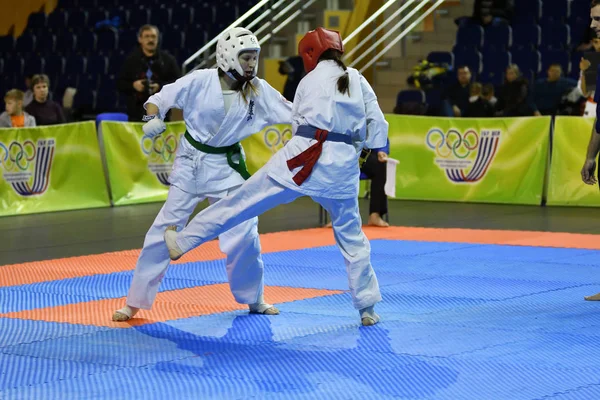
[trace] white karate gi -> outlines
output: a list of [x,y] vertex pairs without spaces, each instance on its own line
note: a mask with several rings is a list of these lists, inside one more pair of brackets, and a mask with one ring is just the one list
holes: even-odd
[[304,77],[297,88],[292,111],[294,134],[299,125],[308,125],[325,130],[349,135],[353,138],[354,146],[345,143],[324,141],[322,153],[310,176],[299,187],[292,179],[298,169],[289,172],[286,162],[315,143],[314,139],[295,136],[260,170],[241,186],[238,191],[199,213],[177,237],[177,244],[184,253],[215,237],[220,233],[243,221],[256,216],[282,203],[288,203],[306,194],[324,207],[331,215],[335,240],[345,259],[350,289],[355,309],[370,307],[381,300],[378,282],[370,262],[370,244],[363,232],[358,205],[359,168],[358,159],[362,147],[379,148],[386,146],[388,125],[378,105],[376,96],[367,81],[354,69],[348,68],[350,79],[350,96],[337,91],[337,80],[343,73],[334,61],[321,61],[316,68]]
[[[211,204],[233,192],[245,182],[241,175],[229,166],[225,154],[207,154],[196,149],[182,136],[169,180],[171,184],[167,199],[146,236],[136,267],[127,300],[128,306],[150,310],[160,284],[168,268],[170,260],[163,236],[165,229],[172,224],[183,228],[197,204],[207,198]],[[182,109],[187,130],[196,141],[215,147],[225,147],[236,143],[270,125],[291,122],[291,103],[262,79],[255,78],[252,82],[258,90],[258,95],[252,95],[247,104],[238,93],[226,114],[223,96],[217,69],[208,69],[193,72],[162,88],[160,92],[150,97],[147,102],[158,106],[160,119],[173,107]],[[243,304],[252,304],[262,299],[263,287],[263,265],[257,228],[258,218],[251,218],[242,223],[232,225],[230,229],[219,234],[220,249],[227,255],[227,273],[231,290],[236,301]]]

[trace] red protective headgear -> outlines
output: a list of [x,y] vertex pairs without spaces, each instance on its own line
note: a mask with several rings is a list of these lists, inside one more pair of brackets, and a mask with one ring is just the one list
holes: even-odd
[[344,47],[339,32],[325,29],[319,26],[317,29],[308,32],[300,41],[298,47],[298,52],[302,58],[306,73],[312,71],[316,66],[321,55],[328,49],[334,49],[344,53]]

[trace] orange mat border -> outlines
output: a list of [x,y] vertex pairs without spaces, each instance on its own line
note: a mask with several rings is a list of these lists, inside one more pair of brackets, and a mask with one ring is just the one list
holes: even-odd
[[[247,310],[247,306],[235,302],[227,284],[214,284],[158,293],[152,311],[142,310],[131,321],[125,322],[112,322],[111,317],[113,312],[125,305],[125,297],[100,300],[0,314],[0,317],[31,320],[99,326],[114,328],[126,328],[153,323],[238,310]],[[277,304],[344,293],[343,291],[272,286],[265,286],[265,299],[272,303]]]
[[[378,228],[365,226],[364,230],[369,239],[410,240],[432,242],[443,242],[551,247],[587,249],[600,249],[600,235],[567,233],[525,231],[423,228],[415,227],[400,227]],[[26,284],[133,270],[140,251],[139,249],[100,254],[0,266],[0,287]],[[316,228],[311,229],[273,233],[261,235],[262,253],[296,250],[331,245],[335,244],[331,228]],[[215,260],[224,258],[218,247],[218,241],[211,241],[185,255],[178,263]]]

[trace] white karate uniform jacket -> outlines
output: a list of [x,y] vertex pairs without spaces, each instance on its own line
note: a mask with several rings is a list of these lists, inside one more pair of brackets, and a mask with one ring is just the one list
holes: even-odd
[[[182,109],[187,130],[196,141],[214,147],[222,147],[232,145],[273,124],[291,123],[291,103],[265,81],[255,77],[252,82],[258,90],[258,96],[252,96],[247,105],[240,95],[234,101],[226,115],[222,91],[217,69],[204,69],[195,71],[162,88],[161,91],[151,96],[145,104],[152,103],[159,107],[159,115],[162,120],[171,107]],[[241,175],[229,166],[224,155],[201,153],[182,136],[169,182],[187,192],[197,194],[218,193],[242,184],[244,180]],[[197,162],[193,163],[193,155],[199,155]]]
[[305,150],[317,141],[302,137],[294,136],[272,159],[268,166],[268,175],[282,185],[306,195],[331,198],[358,198],[360,170],[357,161],[363,146],[370,148],[381,148],[387,145],[388,124],[377,102],[376,96],[366,79],[355,69],[347,68],[350,75],[350,96],[339,92],[335,83],[340,76],[341,68],[333,61],[322,61],[298,85],[292,110],[292,121],[294,134],[299,125],[308,125],[331,132],[346,134],[352,137],[355,147],[350,146],[345,143],[326,141],[323,145],[323,151],[310,176],[299,186],[291,179],[300,168],[290,171],[287,166],[287,161]]

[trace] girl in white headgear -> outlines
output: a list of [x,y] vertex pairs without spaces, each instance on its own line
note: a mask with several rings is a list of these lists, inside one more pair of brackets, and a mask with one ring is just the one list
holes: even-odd
[[183,254],[242,221],[256,216],[280,204],[288,203],[301,196],[309,196],[324,207],[331,215],[335,239],[345,259],[349,285],[354,307],[358,310],[363,325],[374,325],[380,320],[373,306],[381,300],[378,281],[370,261],[370,243],[362,231],[358,204],[359,168],[358,161],[362,148],[383,148],[387,143],[388,125],[378,104],[376,96],[369,84],[356,69],[346,67],[340,58],[344,50],[339,32],[318,28],[307,33],[299,44],[299,53],[302,57],[307,74],[299,84],[294,99],[292,116],[293,137],[269,162],[254,175],[236,192],[198,214],[185,229],[177,233],[173,226],[164,233],[171,258],[176,259]]
[[[144,134],[151,137],[161,134],[166,128],[163,119],[170,108],[182,109],[187,130],[180,142],[172,172],[169,177],[170,187],[167,199],[147,234],[136,267],[125,306],[113,313],[113,321],[126,321],[133,317],[139,309],[150,309],[170,262],[169,253],[162,237],[166,227],[174,225],[183,228],[198,203],[206,198],[212,204],[236,190],[249,176],[245,166],[240,141],[270,125],[291,122],[291,103],[265,81],[256,77],[260,47],[256,36],[245,28],[232,28],[222,34],[217,43],[217,69],[197,70],[164,87],[144,104],[146,110]],[[251,218],[219,235],[220,249],[227,255],[226,268],[231,291],[237,303],[248,304],[251,313],[278,314],[277,308],[264,302],[263,293],[263,265],[257,228],[258,218]]]

